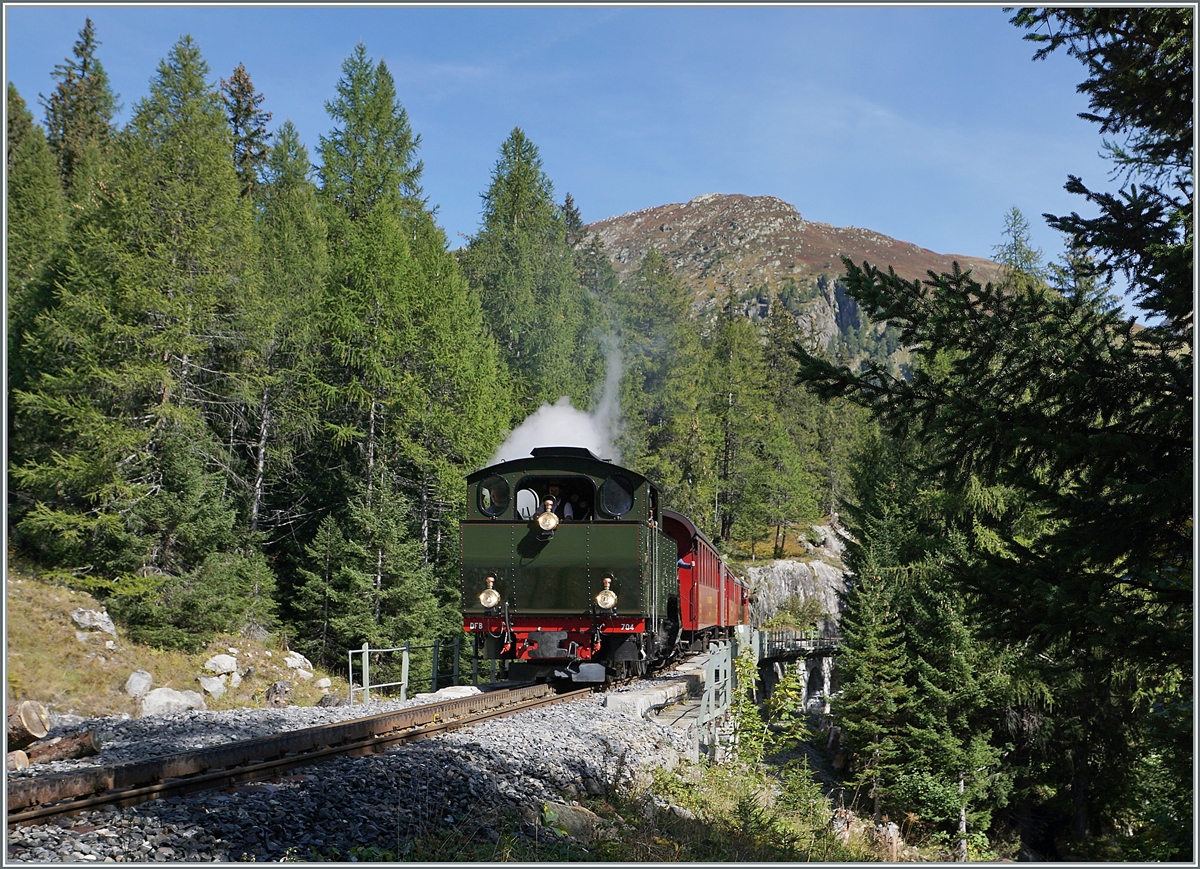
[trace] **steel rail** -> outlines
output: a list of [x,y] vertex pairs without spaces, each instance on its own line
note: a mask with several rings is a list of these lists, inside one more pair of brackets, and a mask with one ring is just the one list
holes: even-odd
[[131,805],[169,795],[194,792],[265,778],[286,769],[310,765],[337,757],[373,754],[399,743],[533,708],[580,698],[591,693],[590,687],[560,694],[544,684],[481,694],[343,722],[108,767],[20,779],[9,782],[7,824],[27,823],[51,816],[73,813],[108,804]]

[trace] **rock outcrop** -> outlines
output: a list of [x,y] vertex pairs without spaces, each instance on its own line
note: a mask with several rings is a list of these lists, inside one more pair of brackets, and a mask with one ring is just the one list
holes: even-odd
[[794,597],[803,600],[816,599],[827,618],[821,630],[828,633],[836,633],[847,589],[847,577],[849,573],[839,560],[844,550],[844,533],[838,526],[814,525],[810,537],[824,542],[813,548],[814,559],[803,561],[788,559],[776,560],[761,566],[751,567],[746,570],[752,589],[751,620],[752,624],[762,624]]

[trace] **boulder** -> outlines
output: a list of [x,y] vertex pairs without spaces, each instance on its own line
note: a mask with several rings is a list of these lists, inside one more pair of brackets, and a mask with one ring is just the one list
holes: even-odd
[[98,630],[109,634],[115,637],[117,634],[115,626],[111,618],[106,612],[77,608],[69,614],[73,622],[81,629],[91,631]]
[[218,675],[236,672],[238,664],[236,658],[230,655],[224,654],[218,654],[209,659],[205,664],[205,669]]
[[312,679],[314,674],[310,671],[301,668],[296,670],[296,676],[303,680],[307,680]]
[[322,677],[324,678],[319,679],[314,683],[315,687],[322,689],[327,689],[331,687],[331,679],[327,677]]
[[560,832],[581,843],[591,842],[595,838],[599,817],[586,808],[554,802],[548,802],[543,806],[542,821],[544,825]]
[[226,688],[220,677],[211,677],[201,676],[199,680],[202,689],[214,697],[214,699],[218,699],[225,693]]
[[235,670],[233,673],[229,674],[229,687],[236,688],[240,686],[242,681],[242,675]]
[[289,651],[285,657],[284,661],[286,666],[290,669],[302,669],[308,671],[313,671],[313,666],[309,660],[298,652]]
[[141,716],[145,717],[155,715],[186,711],[194,709],[206,710],[207,706],[202,696],[199,692],[189,690],[180,692],[168,687],[151,690],[142,698],[141,707]]
[[133,672],[126,681],[124,689],[129,696],[134,697],[143,697],[149,692],[153,682],[151,674],[144,670],[139,669]]
[[324,708],[331,708],[346,705],[345,699],[335,694],[324,694],[317,703],[316,706]]

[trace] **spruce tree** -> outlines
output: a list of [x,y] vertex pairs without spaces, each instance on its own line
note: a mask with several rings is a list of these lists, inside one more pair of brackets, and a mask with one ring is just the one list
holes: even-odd
[[263,111],[259,107],[266,97],[260,93],[256,93],[252,82],[243,64],[239,63],[229,80],[222,79],[220,85],[223,102],[226,110],[233,142],[233,161],[242,185],[242,196],[251,196],[258,185],[270,150],[268,142],[271,136],[267,126],[271,119],[271,113]]
[[[1190,792],[1190,702],[1192,679],[1192,394],[1192,9],[1021,10],[1014,19],[1046,53],[1062,47],[1085,63],[1089,76],[1080,86],[1102,131],[1126,137],[1108,149],[1127,185],[1116,194],[1096,193],[1072,176],[1066,188],[1089,198],[1100,213],[1095,218],[1050,217],[1050,224],[1070,235],[1070,255],[1042,281],[1035,276],[984,286],[958,269],[917,282],[846,260],[847,286],[872,319],[891,321],[921,362],[906,381],[871,363],[858,373],[823,362],[799,348],[803,377],[824,395],[846,395],[863,404],[896,436],[915,433],[930,443],[923,471],[941,475],[947,493],[964,504],[970,491],[1008,491],[1022,508],[1001,513],[967,507],[959,515],[981,543],[946,562],[947,575],[980,601],[977,612],[988,635],[1021,651],[1024,662],[1038,662],[1055,700],[1051,767],[1058,796],[1047,805],[1074,855],[1091,856],[1130,846],[1154,825],[1147,805],[1121,799],[1114,780],[1143,781],[1142,757],[1153,757],[1168,793]],[[1138,330],[1107,298],[1107,279],[1122,271],[1140,308],[1160,321]],[[1176,815],[1164,840],[1177,857],[1191,853],[1191,837]],[[1118,824],[1131,833],[1123,839],[1109,834]]]
[[96,49],[101,43],[95,36],[94,23],[88,17],[73,48],[74,58],[66,58],[51,74],[59,83],[50,96],[41,100],[46,112],[48,141],[55,155],[63,186],[73,201],[83,202],[95,195],[94,186],[102,177],[100,172],[115,136],[112,123],[118,108],[117,97],[111,90],[105,70],[96,55]]
[[7,190],[6,213],[7,239],[6,275],[8,390],[10,406],[13,388],[23,388],[28,377],[24,346],[26,332],[31,329],[38,314],[52,303],[52,273],[49,269],[55,252],[65,239],[65,205],[52,154],[41,127],[36,124],[13,84],[9,83],[7,91]]
[[581,286],[561,209],[554,203],[552,183],[545,173],[539,151],[520,128],[515,128],[502,146],[489,189],[483,194],[484,208],[480,231],[458,255],[466,276],[479,293],[486,322],[516,378],[524,412],[568,395],[577,408],[590,407],[602,378],[603,365],[597,339],[601,329],[599,304]]
[[217,97],[205,80],[207,68],[193,40],[184,36],[161,65],[118,148],[121,167],[96,209],[85,217],[63,259],[56,306],[41,317],[29,343],[38,374],[15,398],[21,420],[55,434],[42,439],[12,474],[24,511],[18,526],[18,540],[41,555],[54,571],[107,595],[141,596],[162,604],[161,591],[179,580],[204,584],[202,565],[211,552],[237,546],[230,533],[235,513],[225,496],[228,377],[223,367],[234,339],[230,329],[239,305],[257,282],[251,213],[238,197],[236,177],[227,158],[227,133]]

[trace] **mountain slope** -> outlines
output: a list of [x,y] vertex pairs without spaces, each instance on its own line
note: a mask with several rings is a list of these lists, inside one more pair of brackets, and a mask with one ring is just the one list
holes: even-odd
[[708,193],[684,203],[663,205],[609,218],[587,225],[588,232],[600,235],[620,275],[635,267],[652,245],[666,256],[681,277],[689,281],[702,299],[722,294],[728,286],[740,294],[766,285],[775,290],[789,277],[803,287],[823,273],[835,278],[843,269],[840,258],[844,255],[859,263],[864,259],[884,269],[890,264],[903,278],[925,277],[928,270],[949,271],[954,260],[986,281],[998,275],[998,264],[982,258],[939,253],[859,227],[841,227],[805,220],[793,205],[774,197]]

